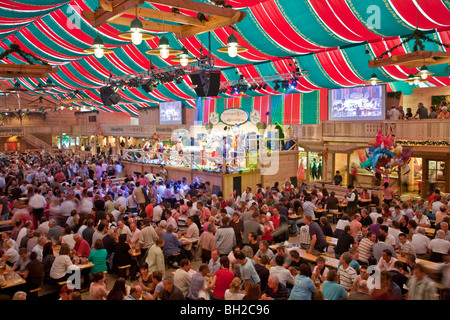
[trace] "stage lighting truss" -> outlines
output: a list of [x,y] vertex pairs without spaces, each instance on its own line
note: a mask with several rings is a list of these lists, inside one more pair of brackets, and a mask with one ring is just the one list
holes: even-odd
[[249,91],[264,90],[268,87],[268,83],[273,82],[274,86],[273,90],[277,90],[282,87],[284,89],[293,88],[294,90],[297,86],[298,79],[308,74],[308,70],[300,70],[298,67],[294,72],[261,77],[249,78],[244,79],[241,74],[238,80],[222,81],[220,86],[219,93],[226,93],[228,90],[228,88],[231,89],[230,93],[231,95],[240,93],[244,92],[248,89]]
[[192,62],[185,66],[179,65],[175,65],[162,68],[155,68],[151,63],[150,69],[147,71],[133,74],[129,74],[118,77],[110,77],[104,80],[105,85],[113,87],[116,91],[120,88],[123,92],[127,88],[136,88],[141,86],[145,82],[152,78],[153,85],[157,84],[158,85],[173,82],[180,85],[184,80],[183,76],[188,73],[200,69],[213,69],[215,62],[214,58],[209,57],[202,55],[196,62]]

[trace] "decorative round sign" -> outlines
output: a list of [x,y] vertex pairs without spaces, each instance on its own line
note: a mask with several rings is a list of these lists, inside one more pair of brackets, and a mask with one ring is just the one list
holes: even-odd
[[226,109],[221,113],[220,118],[220,120],[225,124],[230,126],[237,125],[235,124],[240,125],[246,123],[248,120],[249,116],[245,110],[237,108],[228,108],[230,109]]
[[212,112],[209,116],[210,123],[214,125],[218,124],[220,119],[219,120],[219,116],[218,113],[214,112]]
[[250,114],[250,121],[251,123],[256,125],[257,123],[261,121],[261,113],[257,110],[252,110]]

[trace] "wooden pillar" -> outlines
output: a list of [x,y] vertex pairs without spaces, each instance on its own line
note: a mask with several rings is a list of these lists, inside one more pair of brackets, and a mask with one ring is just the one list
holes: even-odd
[[422,184],[421,197],[425,199],[427,199],[429,196],[429,185],[428,166],[428,158],[422,158]]

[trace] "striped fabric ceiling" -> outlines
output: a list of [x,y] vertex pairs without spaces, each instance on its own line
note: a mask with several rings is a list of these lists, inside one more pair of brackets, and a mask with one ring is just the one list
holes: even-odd
[[[222,80],[237,80],[240,73],[246,78],[283,74],[295,70],[295,63],[308,72],[305,77],[299,79],[295,91],[306,93],[321,89],[365,85],[373,72],[392,89],[398,87],[398,83],[417,71],[395,66],[372,69],[368,67],[368,61],[397,44],[412,33],[416,26],[434,39],[450,44],[450,1],[445,0],[227,0],[234,8],[245,11],[247,15],[236,27],[239,44],[250,49],[234,58],[216,50],[225,45],[232,29],[225,27],[211,32],[210,43],[207,33],[191,37],[180,41],[171,34],[165,34],[173,47],[180,48],[184,45],[193,56],[200,57],[200,48],[206,53],[211,46],[211,54],[216,60],[216,67],[222,69]],[[161,85],[149,94],[139,87],[119,91],[122,99],[119,104],[110,107],[102,106],[99,89],[110,74],[116,76],[149,70],[150,58],[144,51],[157,47],[158,39],[144,41],[138,46],[118,37],[119,32],[127,31],[128,27],[110,24],[95,29],[80,13],[85,10],[94,11],[98,6],[98,0],[0,0],[0,51],[6,50],[14,41],[49,63],[58,67],[58,72],[49,77],[58,86],[50,93],[53,99],[68,97],[75,89],[80,91],[78,97],[91,98],[96,102],[94,106],[100,110],[127,112],[136,117],[139,107],[153,106],[162,101],[183,100],[191,107],[195,107],[196,95],[192,88],[189,76],[185,75],[181,84],[170,83]],[[115,52],[98,59],[82,50],[90,47],[98,32],[107,46]],[[428,85],[443,86],[450,85],[450,79],[447,64],[428,67],[434,74]],[[269,82],[266,89],[247,91],[243,96],[252,97],[279,94],[274,88],[274,83]],[[26,88],[32,90],[40,83],[44,84],[47,79],[31,79],[19,78],[19,82]],[[158,56],[152,56],[152,64],[158,68],[174,65],[169,59],[164,60]],[[3,63],[26,63],[21,57],[14,54],[2,60]],[[394,55],[412,52],[411,42],[393,51]],[[144,7],[170,12],[170,7],[145,2]],[[450,50],[426,41],[425,50],[445,51]],[[180,10],[185,15],[196,15],[192,11]],[[231,97],[229,90],[220,97]],[[196,0],[205,3],[212,3],[207,0]],[[30,91],[23,94],[38,94]]]

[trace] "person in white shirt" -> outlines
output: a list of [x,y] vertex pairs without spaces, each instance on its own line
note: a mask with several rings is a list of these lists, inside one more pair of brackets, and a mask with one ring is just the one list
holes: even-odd
[[443,256],[448,254],[450,249],[450,241],[448,241],[444,239],[445,233],[443,230],[438,230],[436,233],[436,238],[430,241],[428,249],[429,249],[430,261],[441,263],[439,262],[443,262]]
[[435,216],[436,214],[440,209],[440,207],[444,205],[444,204],[445,203],[441,202],[442,198],[439,194],[437,197],[436,195],[432,204],[432,215]]
[[163,202],[160,202],[155,208],[154,206],[153,213],[153,222],[157,223],[162,219],[163,211],[165,207]]
[[377,269],[380,271],[389,271],[393,269],[394,269],[394,264],[397,260],[396,258],[392,257],[392,253],[390,250],[386,249],[382,251],[382,257],[378,263],[377,265]]
[[127,236],[127,240],[130,240],[132,236],[132,233],[130,229],[127,225],[124,224],[122,220],[119,220],[117,223],[117,227],[116,231],[118,236],[122,234],[126,234]]
[[276,266],[272,266],[269,271],[271,276],[276,275],[279,279],[280,283],[282,283],[285,287],[287,283],[288,283],[292,285],[294,284],[294,279],[290,271],[283,266],[284,262],[284,257],[280,255],[279,255],[275,257],[275,260]]
[[387,113],[389,120],[400,120],[402,118],[402,114],[400,112],[396,107],[397,106],[392,106],[390,110],[387,111]]
[[[396,249],[397,245],[397,241],[398,241],[393,235],[389,233],[390,228],[389,227],[385,225],[381,225],[380,228],[380,234],[382,234],[385,236],[385,240],[384,242],[388,245],[392,246],[394,250]],[[398,230],[400,234],[400,232],[402,231]]]
[[253,199],[253,194],[251,192],[251,188],[249,187],[247,187],[245,191],[243,193],[241,197],[241,200],[247,204]]
[[431,225],[429,218],[420,211],[416,211],[415,214],[415,215],[412,220],[414,220],[417,224],[420,227],[429,228]]
[[125,193],[120,189],[119,189],[118,194],[118,198],[115,200],[114,204],[116,208],[120,207],[121,206],[127,207],[128,201],[126,197],[123,193]]
[[24,225],[19,232],[17,237],[16,239],[16,243],[20,244],[23,237],[27,235],[28,234],[28,230],[31,229],[32,225],[32,222],[30,221],[26,221]]
[[412,238],[411,242],[415,250],[417,258],[428,260],[429,258],[428,254],[428,250],[430,242],[430,239],[426,236],[426,232],[424,228],[423,227],[419,227],[417,233],[412,236]]
[[373,211],[375,212],[371,212],[369,215],[369,216],[372,220],[372,224],[376,224],[377,219],[378,217],[382,217],[382,214],[377,211]]

